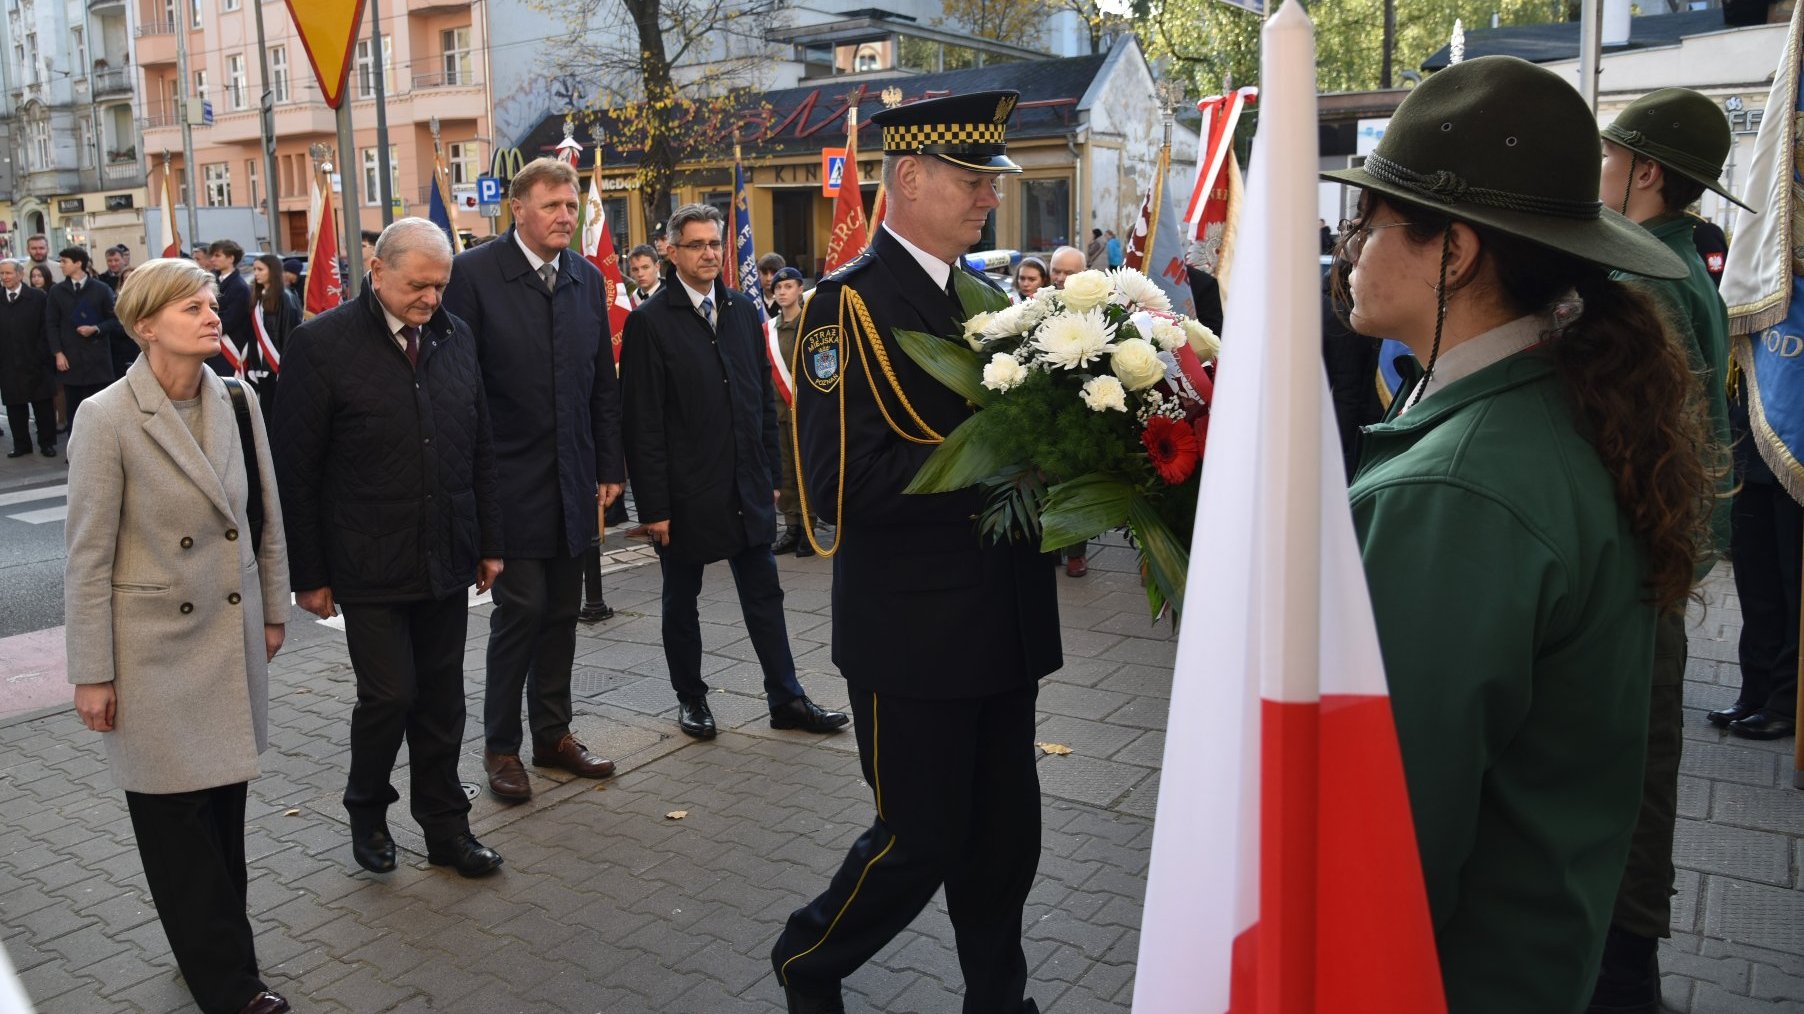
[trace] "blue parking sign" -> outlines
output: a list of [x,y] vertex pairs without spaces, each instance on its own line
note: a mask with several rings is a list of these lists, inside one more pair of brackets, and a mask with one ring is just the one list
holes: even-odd
[[501,182],[497,177],[484,175],[477,178],[477,200],[479,205],[499,205],[502,200]]

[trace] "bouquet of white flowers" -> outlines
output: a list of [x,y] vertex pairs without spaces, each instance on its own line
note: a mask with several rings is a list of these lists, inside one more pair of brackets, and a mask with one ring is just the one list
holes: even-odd
[[950,433],[918,473],[907,491],[928,494],[981,485],[989,497],[979,525],[989,538],[1033,539],[1050,552],[1114,529],[1126,527],[1138,550],[1153,615],[1181,610],[1200,459],[1204,448],[1218,339],[1206,326],[1171,311],[1170,299],[1142,272],[1123,268],[1072,274],[1062,289],[1045,288],[1018,305],[967,278],[957,288],[968,314],[961,342],[901,329],[894,334],[910,357],[981,410]]

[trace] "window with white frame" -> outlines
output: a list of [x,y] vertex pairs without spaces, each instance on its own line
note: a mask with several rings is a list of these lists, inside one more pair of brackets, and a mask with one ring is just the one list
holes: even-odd
[[274,101],[285,104],[289,99],[289,70],[286,50],[285,46],[277,46],[269,50],[271,85]]
[[258,159],[247,159],[246,164],[246,175],[249,191],[249,196],[253,206],[259,206],[261,201],[268,196],[260,192],[259,187]]
[[467,85],[474,83],[471,55],[471,26],[463,26],[441,31],[443,82],[446,86]]
[[90,71],[87,50],[83,29],[78,26],[70,29],[71,39],[75,53],[75,65],[77,76],[85,75]]
[[233,12],[240,9],[240,0],[221,0],[221,12]]
[[[373,147],[364,149],[362,154],[363,166],[362,180],[363,190],[363,204],[370,206],[379,206],[381,202],[380,186],[379,149]],[[398,151],[398,146],[392,144],[389,148],[390,180],[390,196],[401,196]]]
[[203,28],[201,4],[201,0],[191,0],[191,26],[196,29]]
[[228,163],[211,163],[203,165],[203,171],[205,191],[205,207],[223,207],[231,205],[231,189]]
[[78,164],[80,168],[86,169],[94,167],[96,163],[95,156],[96,150],[95,135],[93,123],[87,116],[81,116],[78,120]]
[[[356,43],[354,61],[358,85],[357,92],[359,98],[372,98],[375,93],[375,76],[371,58],[373,50],[369,39],[362,39]],[[394,85],[392,69],[393,35],[383,35],[382,40],[382,57],[381,66],[383,86],[386,94],[394,94]]]
[[208,75],[206,69],[196,69],[194,73],[194,97],[204,100],[209,99]]
[[451,142],[447,148],[450,182],[454,185],[474,185],[480,173],[479,164],[478,144],[472,140],[467,142]]
[[50,167],[50,125],[47,115],[41,115],[29,121],[27,125],[29,162],[29,168],[33,170],[42,170]]
[[245,110],[248,106],[248,93],[245,70],[245,57],[241,54],[227,55],[227,82],[228,100],[231,110]]

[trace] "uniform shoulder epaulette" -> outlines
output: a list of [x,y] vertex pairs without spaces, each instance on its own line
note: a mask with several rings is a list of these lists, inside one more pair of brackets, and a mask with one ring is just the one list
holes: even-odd
[[857,257],[825,276],[822,281],[844,282],[859,271],[873,263],[875,259],[874,249],[868,245],[865,250]]

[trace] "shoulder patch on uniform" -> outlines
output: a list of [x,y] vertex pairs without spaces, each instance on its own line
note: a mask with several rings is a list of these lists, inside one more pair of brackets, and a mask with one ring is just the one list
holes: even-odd
[[841,330],[837,323],[816,328],[801,337],[798,350],[802,359],[803,372],[810,384],[822,393],[830,393],[840,381],[843,368],[843,344]]
[[823,280],[843,281],[874,260],[873,247],[868,246],[858,256],[827,275]]

